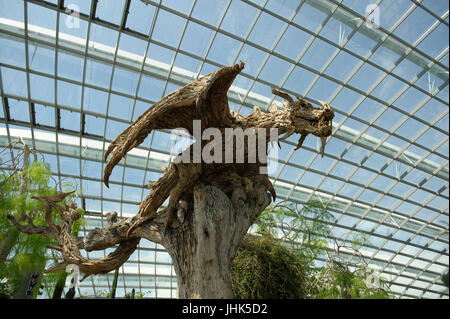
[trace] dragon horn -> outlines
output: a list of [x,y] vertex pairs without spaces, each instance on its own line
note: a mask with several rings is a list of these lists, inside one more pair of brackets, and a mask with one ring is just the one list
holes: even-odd
[[280,140],[284,140],[291,136],[291,135],[295,133],[294,129],[293,129],[289,130],[289,131],[285,133],[286,134],[278,139]]
[[297,145],[294,150],[298,150],[302,145],[307,135],[308,134],[301,134],[301,136],[299,140]]
[[320,136],[321,142],[321,156],[323,159],[324,151],[325,147],[327,138],[326,136],[322,136],[321,138]]
[[328,103],[321,100],[318,100],[319,103],[325,108],[329,107]]

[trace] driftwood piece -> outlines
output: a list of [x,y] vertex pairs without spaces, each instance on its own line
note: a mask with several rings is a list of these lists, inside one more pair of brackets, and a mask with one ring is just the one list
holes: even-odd
[[[164,245],[171,255],[181,280],[179,284],[185,288],[180,295],[188,297],[214,296],[207,288],[201,294],[186,281],[184,271],[192,272],[199,258],[206,258],[200,252],[198,242],[202,242],[200,224],[211,224],[205,229],[228,242],[227,258],[233,258],[237,245],[254,220],[270,202],[270,193],[275,200],[275,191],[266,173],[260,173],[265,163],[259,160],[250,162],[250,146],[248,141],[243,147],[244,160],[240,163],[226,163],[224,153],[218,154],[222,161],[209,163],[190,161],[172,162],[158,181],[152,181],[146,186],[151,189],[140,205],[137,215],[131,218],[119,219],[113,212],[108,215],[108,225],[102,229],[96,228],[82,238],[76,238],[71,235],[72,224],[79,216],[74,203],[57,204],[69,194],[63,192],[54,198],[38,198],[46,209],[46,219],[48,226],[34,226],[30,217],[26,225],[19,224],[12,216],[8,217],[20,231],[30,234],[38,234],[57,239],[59,245],[50,247],[61,251],[63,262],[47,271],[62,269],[69,264],[76,264],[85,275],[108,272],[121,266],[135,250],[141,237]],[[222,136],[222,147],[226,142],[226,129],[254,130],[258,144],[266,144],[271,141],[270,134],[266,134],[264,139],[259,140],[261,130],[277,129],[277,136],[282,135],[281,139],[285,139],[295,133],[301,134],[296,149],[300,147],[308,134],[318,136],[322,142],[321,152],[323,156],[326,139],[332,132],[333,111],[327,103],[319,101],[323,107],[318,109],[299,97],[295,100],[285,93],[272,88],[272,93],[283,98],[283,108],[270,107],[270,112],[263,112],[256,106],[253,114],[242,116],[229,110],[227,92],[233,81],[245,66],[241,62],[232,66],[224,67],[185,86],[168,95],[151,107],[112,141],[105,153],[105,160],[111,155],[104,171],[104,183],[108,186],[110,175],[113,169],[130,150],[140,144],[154,129],[172,129],[183,128],[194,136],[194,120],[200,121],[202,133],[209,128],[217,128]],[[117,249],[107,257],[96,260],[88,260],[80,252],[80,248],[87,251],[104,249],[118,245]],[[209,220],[205,219],[214,209],[212,199],[215,195],[220,199],[222,214],[225,210],[232,215]],[[178,155],[189,155],[190,160],[196,158],[196,143]],[[51,222],[52,207],[61,215],[61,221],[58,226]],[[221,232],[230,227],[240,230],[234,239]],[[197,142],[201,148],[213,141],[213,137]],[[161,208],[166,199],[170,199],[166,208]],[[198,246],[190,250],[185,246],[194,244]],[[233,156],[240,150],[233,146]],[[210,243],[205,245],[209,249],[213,249]],[[216,273],[220,277],[224,273]],[[225,224],[218,228],[219,223]],[[216,220],[213,226],[211,220]]]

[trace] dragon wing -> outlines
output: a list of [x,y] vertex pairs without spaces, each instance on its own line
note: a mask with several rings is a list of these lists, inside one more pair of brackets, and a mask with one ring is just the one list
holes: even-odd
[[[224,67],[189,84],[173,92],[162,99],[151,107],[141,115],[113,140],[106,151],[104,156],[105,162],[110,153],[112,155],[104,169],[104,184],[109,187],[109,178],[113,169],[126,154],[132,149],[142,143],[152,130],[159,129],[168,129],[185,128],[192,136],[193,132],[193,120],[197,119],[201,121],[202,128],[213,127],[222,127],[231,124],[232,118],[227,101],[227,92],[233,81],[245,65],[241,62],[232,66]],[[213,105],[215,108],[207,108],[208,105]],[[214,103],[209,102],[214,99]]]

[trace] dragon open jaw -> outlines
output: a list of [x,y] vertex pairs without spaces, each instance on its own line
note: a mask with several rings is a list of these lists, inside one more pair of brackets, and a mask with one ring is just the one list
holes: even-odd
[[286,129],[288,129],[284,136],[280,137],[279,140],[284,140],[291,136],[292,134],[297,133],[301,134],[297,144],[295,150],[299,149],[302,145],[307,135],[312,134],[320,138],[321,142],[321,148],[320,153],[323,158],[327,137],[332,135],[332,120],[334,117],[334,113],[329,104],[323,101],[317,101],[324,107],[320,108],[317,108],[313,106],[308,102],[296,95],[297,100],[295,101],[287,94],[272,88],[272,93],[283,98],[283,111],[289,114],[291,122]]

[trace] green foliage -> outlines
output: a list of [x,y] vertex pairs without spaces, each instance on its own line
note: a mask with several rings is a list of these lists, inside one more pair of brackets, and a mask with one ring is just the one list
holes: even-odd
[[[56,195],[56,190],[48,186],[50,175],[50,171],[44,162],[31,162],[28,168],[20,172],[13,174],[0,174],[0,181],[2,196],[0,200],[0,241],[2,242],[8,237],[14,244],[9,255],[14,257],[0,265],[0,278],[7,282],[13,291],[16,290],[22,279],[20,275],[26,273],[32,269],[37,269],[42,268],[46,260],[45,254],[46,250],[46,245],[53,241],[40,235],[26,235],[18,232],[6,217],[9,214],[13,215],[17,220],[21,221],[26,213],[34,215],[33,221],[36,226],[45,225],[45,221],[42,203],[30,197],[37,196]],[[26,185],[25,192],[19,190],[24,180]]]
[[[46,245],[51,244],[56,244],[55,240],[44,237],[40,235],[28,235],[18,232],[6,217],[9,214],[14,216],[19,222],[23,222],[25,215],[32,216],[33,223],[37,226],[46,226],[44,208],[41,202],[31,197],[55,195],[57,193],[56,189],[50,186],[50,181],[51,173],[46,163],[38,161],[34,161],[29,164],[28,168],[22,171],[17,170],[12,173],[8,172],[0,174],[0,190],[2,194],[0,198],[0,243],[7,239],[14,243],[9,254],[9,259],[0,265],[0,278],[3,282],[3,290],[0,286],[0,291],[15,291],[17,290],[21,282],[23,274],[28,273],[31,269],[42,271],[48,258]],[[49,294],[50,287],[54,287],[58,273],[45,275],[43,285]],[[59,218],[58,214],[54,211],[53,216],[53,220],[56,224]],[[79,228],[82,223],[81,219],[75,223],[75,228]]]
[[327,222],[334,222],[334,217],[328,210],[329,204],[324,204],[319,201],[311,201],[300,210],[292,204],[286,205],[282,202],[265,210],[260,216],[257,223],[257,233],[268,234],[281,240],[289,242],[293,251],[297,254],[299,260],[307,273],[315,271],[314,260],[319,256],[324,256],[327,244],[325,239],[330,231]]
[[145,294],[145,293],[140,292],[136,292],[134,298],[135,299],[143,299],[143,298]]
[[441,277],[441,281],[444,283],[447,288],[449,288],[449,273],[447,270],[447,274],[443,274]]
[[447,273],[442,275],[441,277],[441,281],[443,282],[446,287],[446,288],[441,294],[441,298],[444,294],[448,294],[449,292],[449,273],[447,270]]
[[13,293],[12,288],[6,281],[4,282],[0,282],[0,299],[10,299],[13,297]]
[[321,285],[318,290],[316,298],[337,299],[388,299],[393,297],[389,292],[386,281],[378,276],[378,274],[372,269],[363,266],[357,267],[353,270],[346,263],[335,260],[330,260],[328,266],[321,270],[317,277],[320,278]]
[[[125,293],[124,298],[127,299],[143,299],[146,293],[138,292],[136,292],[134,288],[133,288],[131,292],[129,292]],[[100,297],[102,298],[111,299],[111,293],[110,291],[102,290],[101,291],[97,291],[97,292],[96,296],[80,296],[80,298],[85,298],[87,299],[92,298],[96,298]]]
[[142,299],[145,294],[146,293],[139,292],[135,292],[135,291],[134,287],[131,292],[127,293],[125,293],[125,299]]
[[301,264],[291,250],[282,245],[275,239],[269,235],[253,237],[248,236],[242,241],[235,258],[233,262],[231,274],[233,294],[235,298],[246,299],[293,299],[304,298],[304,284],[305,280]]
[[[343,243],[335,243],[336,250],[329,249],[327,238],[331,229],[329,225],[335,221],[334,217],[329,211],[330,205],[317,201],[311,201],[299,209],[292,204],[286,205],[282,202],[265,210],[258,219],[256,231],[266,236],[272,236],[290,244],[290,248],[295,258],[293,264],[301,266],[299,271],[303,277],[303,294],[305,298],[372,298],[381,299],[393,297],[388,288],[387,283],[384,279],[379,277],[377,273],[370,269],[359,251],[367,241],[367,234],[357,233],[353,236],[350,246]],[[353,252],[350,260],[345,259],[342,253],[344,247],[347,251],[347,256],[349,250]],[[314,261],[318,258],[326,261],[324,267],[318,267]]]
[[[42,211],[43,206],[40,202],[30,198],[36,196],[56,195],[56,190],[48,186],[50,176],[50,172],[45,163],[39,162],[32,162],[27,170],[11,175],[7,174],[0,174],[0,189],[2,196],[0,199],[0,238],[2,241],[6,233],[6,231],[10,229],[11,223],[6,218],[7,213],[15,216],[13,217],[19,218],[26,212],[33,212]],[[27,186],[26,191],[21,195],[19,191],[21,183],[25,178],[27,181]],[[35,216],[40,224],[44,222],[43,218],[39,219],[39,216]]]

